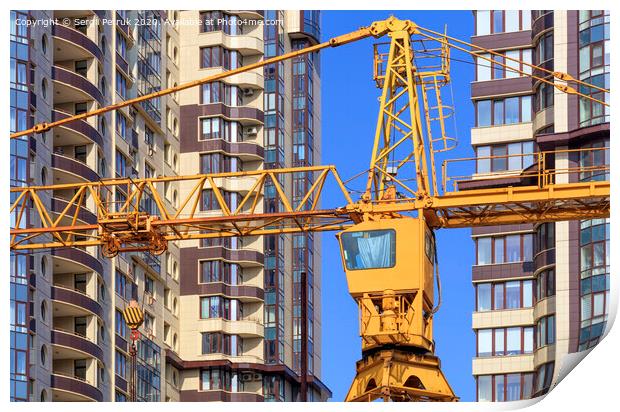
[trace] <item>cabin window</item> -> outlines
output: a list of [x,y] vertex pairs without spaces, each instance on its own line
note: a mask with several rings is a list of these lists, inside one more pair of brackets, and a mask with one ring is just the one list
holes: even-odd
[[380,230],[342,233],[342,247],[346,264],[348,270],[371,269],[389,268],[395,266],[395,230]]

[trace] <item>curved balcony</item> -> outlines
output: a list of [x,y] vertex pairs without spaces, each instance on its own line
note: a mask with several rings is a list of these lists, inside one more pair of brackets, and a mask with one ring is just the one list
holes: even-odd
[[534,258],[534,262],[535,274],[548,267],[555,264],[555,260],[556,256],[555,252],[555,248],[551,248],[540,252],[536,254]]
[[234,10],[233,13],[242,18],[262,20],[264,17],[264,11],[262,10]]
[[237,121],[243,126],[264,125],[264,112],[261,110],[256,108],[244,106],[234,107],[236,106],[228,106],[222,103],[213,103],[211,104],[198,105],[194,107],[196,117],[208,117],[219,116],[229,120]]
[[[85,120],[79,120],[64,124],[54,129],[54,146],[63,146],[80,145],[94,143],[103,149],[103,138],[97,129]],[[72,116],[71,114],[61,111],[55,109],[52,113],[52,121],[57,121]]]
[[255,286],[231,285],[221,282],[213,282],[215,283],[198,284],[196,289],[194,288],[193,294],[208,295],[222,295],[226,297],[238,299],[243,302],[260,302],[264,300],[264,293],[263,289]]
[[[89,210],[83,207],[80,207],[78,213],[78,220],[88,224],[97,224],[97,218],[95,214]],[[63,213],[68,204],[66,200],[55,197],[51,199],[51,211],[57,214]],[[73,217],[75,213],[75,205],[71,205],[66,213],[65,219],[70,220],[66,223],[71,225],[70,221]]]
[[553,28],[554,24],[554,15],[553,11],[539,17],[532,22],[531,26],[532,38],[535,40],[540,34],[548,29]]
[[123,35],[127,38],[128,42],[128,46],[133,45],[133,41],[132,30],[129,24],[129,20],[125,20],[120,14],[116,13],[114,17],[116,22],[116,26]]
[[181,140],[181,152],[222,152],[229,155],[238,157],[243,161],[249,161],[264,160],[264,148],[256,143],[244,142],[229,142],[222,139],[194,140],[188,138]]
[[65,286],[56,284],[51,287],[51,297],[54,302],[54,316],[74,316],[95,315],[102,319],[103,319],[104,315],[103,309],[99,303],[88,295],[76,290],[65,287]]
[[53,329],[51,332],[51,340],[54,352],[54,360],[73,359],[83,359],[85,355],[91,357],[98,359],[102,364],[104,361],[104,356],[103,349],[99,346],[85,337],[79,335],[68,331]]
[[541,318],[548,315],[552,314],[556,312],[556,296],[550,296],[535,302],[534,308],[533,312],[534,322],[536,322]]
[[53,373],[51,376],[51,385],[53,392],[53,401],[94,401],[103,402],[103,395],[100,390],[88,382],[75,377],[64,375],[57,373]]
[[263,266],[264,257],[263,253],[254,250],[246,249],[230,249],[220,246],[215,246],[213,247],[206,247],[193,250],[192,257],[198,260],[221,259],[231,262],[240,264],[243,266]]
[[541,69],[552,71],[554,70],[554,60],[553,58],[540,63],[537,67],[533,69],[532,78],[531,80],[532,88],[536,88],[540,82],[539,78],[547,78],[552,76],[549,73]]
[[[262,90],[264,86],[264,78],[262,70],[256,70],[231,75],[221,79],[222,82],[232,86],[237,86],[241,88],[245,88]],[[226,71],[221,68],[205,68],[200,71],[205,71],[204,75],[200,73],[199,77],[203,77],[222,73]]]
[[96,100],[102,106],[104,106],[104,99],[102,94],[97,86],[84,77],[67,69],[57,66],[52,66],[52,78],[54,82],[54,92],[55,90],[54,101],[55,104],[70,103],[86,100]]
[[223,332],[229,334],[236,334],[244,338],[257,338],[255,337],[264,338],[264,325],[254,320],[235,320],[233,321],[220,318],[216,318],[214,319],[200,319],[198,322],[198,330],[201,332]]
[[54,37],[54,59],[57,61],[81,60],[89,58],[95,58],[102,62],[103,60],[103,54],[97,43],[92,40],[86,35],[79,31],[67,26],[54,24],[52,27],[52,34]]
[[200,46],[221,45],[227,49],[231,50],[235,50],[245,56],[260,54],[262,54],[264,50],[263,40],[257,37],[245,34],[235,35],[229,35],[221,31],[199,33],[198,43]]
[[52,154],[52,167],[54,170],[54,177],[55,183],[80,183],[86,181],[94,182],[101,180],[98,174],[86,164],[66,156],[57,154]]
[[130,81],[131,83],[132,78],[131,74],[129,70],[129,66],[127,60],[121,56],[117,51],[116,53],[116,57],[115,61],[117,66]]
[[67,273],[76,274],[94,271],[103,276],[103,264],[96,258],[83,250],[76,248],[68,248],[64,249],[56,249],[52,250],[52,256],[54,259],[54,267],[53,269],[55,273]]

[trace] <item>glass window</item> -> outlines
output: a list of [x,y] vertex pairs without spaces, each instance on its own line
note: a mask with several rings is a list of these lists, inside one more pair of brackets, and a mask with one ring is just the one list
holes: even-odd
[[498,310],[499,309],[504,309],[504,285],[502,284],[496,284],[494,287],[494,309]]
[[495,401],[497,402],[501,402],[505,401],[505,388],[504,375],[496,375],[495,378]]
[[533,351],[534,337],[533,327],[527,327],[523,328],[523,339],[524,345],[523,349],[524,353],[532,353]]
[[491,310],[491,283],[482,283],[477,285],[477,310],[482,311]]
[[395,265],[396,244],[394,230],[376,230],[372,231],[364,231],[343,233],[341,237],[342,241],[342,248],[346,264],[348,270],[389,268]]
[[519,116],[520,104],[519,97],[511,97],[513,98],[508,98],[504,100],[505,104],[505,123],[510,124],[519,123]]
[[476,35],[480,36],[481,35],[486,35],[490,34],[490,10],[478,10],[476,13]]
[[523,238],[523,261],[532,261],[533,257],[533,234],[524,234],[522,238]]
[[505,331],[504,327],[499,329],[495,329],[494,332],[494,338],[495,350],[494,355],[498,356],[502,356],[506,354],[505,351]]
[[506,69],[506,78],[515,78],[520,76],[519,70],[520,70],[520,50],[510,50],[505,52],[505,56],[507,57],[505,64],[509,67]]
[[491,13],[493,13],[493,32],[496,33],[504,32],[503,11],[501,10],[495,10]]
[[496,125],[500,125],[504,123],[504,101],[502,100],[497,100],[493,102],[493,124]]
[[598,293],[594,295],[593,296],[593,315],[594,317],[598,316],[602,316],[605,312],[604,313],[604,308],[605,294],[603,293]]
[[492,348],[493,342],[492,329],[479,329],[478,332],[478,356],[488,356],[492,355]]
[[521,307],[520,297],[521,289],[520,285],[521,281],[512,281],[510,282],[506,282],[506,309],[515,309]]
[[519,31],[520,27],[519,16],[520,13],[519,10],[506,10],[505,13],[506,32],[510,32]]
[[522,97],[521,98],[521,121],[524,122],[531,122],[532,120],[532,96],[524,96]]
[[492,376],[488,375],[478,376],[477,380],[478,386],[478,401],[482,402],[485,401],[492,401]]
[[548,317],[547,326],[547,344],[551,344],[555,343],[555,316],[554,315]]
[[534,162],[534,147],[533,142],[529,141],[530,142],[524,142],[522,143],[523,163],[523,169],[525,169],[531,166]]
[[485,53],[480,55],[482,57],[477,57],[476,62],[477,60],[477,76],[476,81],[482,81],[491,80],[491,63],[486,59],[491,59],[491,55],[489,53]]
[[522,282],[523,286],[522,290],[523,289],[522,293],[523,297],[523,303],[522,307],[531,307],[533,304],[533,281],[531,280],[525,280]]
[[521,170],[522,166],[522,157],[521,155],[522,147],[521,143],[509,143],[508,146],[508,170]]
[[492,157],[493,155],[492,164],[492,171],[494,172],[507,170],[508,159],[507,158],[507,147],[504,145],[492,146]]
[[490,170],[491,164],[490,155],[491,151],[490,146],[480,146],[476,148],[476,153],[478,158],[477,163],[477,173],[490,173],[491,169]]
[[504,261],[504,238],[502,237],[496,237],[498,238],[494,238],[494,263],[503,263]]
[[492,263],[491,255],[492,257],[491,250],[491,237],[482,237],[477,239],[477,264],[479,265],[488,264]]
[[516,262],[520,261],[521,256],[520,255],[520,245],[521,235],[507,235],[506,238],[506,262]]
[[532,50],[530,49],[524,49],[526,50],[522,50],[522,55],[521,60],[524,64],[522,64],[522,71],[526,74],[531,74],[532,72],[532,67],[530,66],[532,63]]
[[506,401],[515,401],[521,399],[521,374],[508,374],[506,377]]
[[482,100],[477,102],[477,127],[491,126],[491,100]]
[[521,353],[521,327],[513,327],[507,329],[507,355],[517,355]]
[[493,55],[492,60],[493,58],[493,78],[496,79],[500,79],[504,78],[504,68],[503,64],[505,63],[505,60],[503,55]]
[[527,30],[531,29],[531,12],[527,10],[524,10],[521,17],[522,21],[522,30]]

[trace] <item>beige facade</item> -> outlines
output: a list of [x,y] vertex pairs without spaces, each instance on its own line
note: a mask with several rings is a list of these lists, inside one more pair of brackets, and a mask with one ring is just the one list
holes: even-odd
[[[267,240],[254,236],[222,245],[205,245],[198,241],[172,242],[160,257],[145,253],[122,253],[111,259],[103,257],[97,246],[15,256],[10,279],[20,288],[11,304],[16,317],[11,326],[24,339],[12,344],[12,396],[17,400],[46,401],[125,401],[129,396],[129,332],[120,314],[131,298],[140,301],[145,314],[138,351],[137,398],[143,401],[228,400],[300,400],[299,347],[295,353],[294,308],[293,237],[284,235],[280,252],[282,279],[277,305],[272,311],[264,302],[274,296],[266,280]],[[318,42],[318,14],[302,12],[229,11],[212,13],[239,21],[240,26],[209,28],[186,20],[203,18],[210,11],[32,11],[12,13],[11,44],[28,44],[11,54],[16,75],[12,80],[12,90],[25,91],[31,116],[27,124],[46,122],[92,110],[160,89],[229,70],[230,60],[214,61],[205,67],[201,49],[209,47],[246,65],[265,58],[265,18],[275,17],[282,49],[278,53],[290,51],[294,41]],[[246,172],[266,168],[266,130],[274,115],[271,99],[265,97],[265,71],[259,69],[221,80],[222,90],[234,90],[236,101],[225,100],[224,94],[205,100],[199,87],[62,126],[24,143],[28,146],[27,171],[12,173],[12,179],[31,185],[86,182],[118,176],[137,178],[201,173],[202,155],[216,155]],[[317,237],[305,252],[312,261],[311,367],[309,371],[308,400],[325,400],[331,393],[320,380],[320,241]],[[276,150],[284,154],[281,166],[290,166],[301,160],[293,151],[293,64],[289,61],[281,66],[280,104],[275,113],[281,133]],[[320,162],[320,78],[318,68],[305,61],[310,69],[309,93],[316,115],[309,122],[313,137],[306,146],[315,154],[311,162]],[[231,302],[241,311],[233,319],[221,313],[205,317],[203,299],[212,297]],[[166,206],[174,210],[190,188],[175,181],[162,186]],[[217,180],[217,185],[232,198],[249,190],[252,182],[244,179]],[[226,268],[234,267],[239,279],[217,279],[212,268],[206,282],[202,262],[215,262]],[[56,190],[44,204],[58,214],[74,193]],[[235,129],[236,133],[206,136],[202,134],[204,118]],[[220,345],[205,353],[206,335],[239,342],[239,350]],[[94,204],[90,198],[79,217],[81,222],[95,223]],[[23,30],[17,26],[29,19],[62,22]],[[267,344],[277,329],[277,357],[267,359]],[[118,188],[110,199],[118,205],[125,201],[125,194]],[[146,198],[140,207],[149,212],[154,202]],[[294,196],[292,180],[284,183],[289,195]],[[217,214],[206,206],[200,215]],[[276,329],[269,318],[278,312]],[[204,383],[205,372],[212,378],[210,386]],[[153,19],[164,24],[140,25]],[[22,153],[12,149],[12,159]]]
[[[477,383],[477,399],[481,401],[510,401],[543,395],[566,374],[566,356],[594,346],[603,332],[606,319],[605,299],[609,268],[603,250],[609,238],[608,221],[603,219],[594,221],[545,223],[475,228],[472,233],[477,255],[472,275],[476,293],[476,308],[472,318],[472,326],[476,335],[477,353],[472,362],[472,371]],[[565,151],[592,147],[606,147],[609,134],[608,114],[603,108],[599,113],[591,110],[588,103],[536,79],[528,79],[494,64],[477,60],[476,80],[472,85],[472,99],[476,108],[476,127],[472,128],[471,142],[477,156],[476,178],[487,178],[490,185],[519,185],[518,176],[529,167],[535,167],[537,151],[564,151],[553,156],[556,169],[566,170],[584,162],[584,156]],[[607,13],[602,11],[520,11],[483,10],[475,12],[476,30],[472,43],[553,71],[562,72],[587,81],[608,83]],[[575,173],[560,173],[556,177],[556,184],[588,179]],[[587,61],[590,46],[606,53],[604,58]],[[597,264],[592,262],[589,243],[596,243],[599,252]],[[598,239],[590,238],[590,226],[597,226]],[[547,76],[542,70],[534,68],[533,72],[538,78]],[[520,70],[531,70],[523,65]]]

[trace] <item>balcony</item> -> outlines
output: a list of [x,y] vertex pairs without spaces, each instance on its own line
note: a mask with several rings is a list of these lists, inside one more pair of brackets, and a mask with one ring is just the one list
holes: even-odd
[[244,338],[264,338],[264,328],[263,324],[254,319],[232,320],[228,320],[221,318],[214,318],[212,319],[198,319],[198,330],[201,332],[223,332],[229,334],[236,334]]
[[186,391],[182,391],[180,400],[183,402],[260,402],[264,401],[264,397],[260,394],[248,392],[229,392],[221,390],[202,391],[194,390],[188,390]]
[[263,265],[264,257],[263,253],[249,249],[230,249],[219,246],[213,247],[205,247],[192,250],[192,257],[197,260],[202,259],[206,260],[211,259],[222,259],[239,264],[244,267],[250,267],[261,266]]
[[152,271],[159,276],[161,273],[161,258],[148,252],[139,252],[133,255],[133,256],[137,258],[141,263]]
[[119,28],[120,32],[126,36],[128,40],[129,40],[128,45],[129,46],[133,44],[133,31],[131,27],[129,25],[129,19],[127,19],[123,18],[120,14],[116,13],[115,17],[116,23],[116,27]]
[[555,248],[551,248],[540,252],[535,255],[534,260],[534,265],[536,272],[540,272],[541,269],[546,268],[550,266],[555,264]]
[[52,168],[55,170],[54,175],[54,183],[60,184],[69,183],[95,182],[101,180],[98,174],[86,164],[82,162],[60,154],[52,154]]
[[97,359],[103,363],[104,361],[104,356],[103,349],[95,343],[91,341],[87,338],[78,334],[68,331],[60,330],[56,328],[51,331],[51,338],[54,354],[54,360],[67,360],[84,359],[85,355]]
[[59,25],[52,25],[52,34],[54,37],[54,59],[57,61],[82,60],[90,58],[95,58],[102,62],[103,60],[103,53],[96,43],[83,33],[70,27],[57,24]]
[[484,374],[492,374],[517,373],[526,371],[530,371],[534,369],[534,354],[520,354],[522,355],[506,356],[476,357],[472,361],[472,370],[475,375]]
[[531,31],[534,38],[538,37],[541,33],[549,29],[552,29],[554,25],[554,14],[552,10],[550,12],[540,16],[532,22],[532,27]]
[[[103,138],[97,129],[85,120],[76,120],[58,127],[54,129],[54,146],[66,146],[81,145],[93,143],[97,144],[101,148],[103,148]],[[58,110],[54,110],[52,113],[52,121],[57,121],[72,116],[71,114]]]
[[233,13],[235,14],[241,18],[262,20],[264,16],[264,10],[238,10]]
[[86,294],[78,290],[72,289],[62,285],[54,284],[51,289],[51,297],[54,302],[54,307],[53,312],[54,316],[76,316],[95,315],[102,319],[104,318],[104,314],[103,309],[98,302]]
[[[262,161],[264,158],[264,148],[258,144],[247,142],[229,142],[223,139],[219,139],[199,140],[198,138],[192,139],[188,136],[196,136],[196,134],[192,134],[190,129],[187,133],[183,135],[187,137],[181,140],[181,153],[192,152],[221,152],[233,156],[238,157],[243,161]],[[193,128],[197,128],[197,123],[194,122]]]
[[[89,210],[83,207],[80,207],[78,213],[77,220],[89,224],[97,224],[97,218],[95,214]],[[61,214],[65,209],[69,203],[66,200],[54,197],[51,200],[51,211],[56,214]],[[64,220],[67,225],[71,225],[71,220],[75,213],[75,205],[71,205],[66,213]]]
[[[255,286],[235,285],[229,285],[222,282],[216,282],[212,283],[198,284],[196,288],[190,293],[202,295],[218,295],[236,299],[242,302],[262,302],[264,299],[264,293],[263,289]],[[185,291],[184,290],[180,293],[183,295]]]
[[244,56],[262,54],[264,50],[263,40],[260,38],[245,34],[233,35],[229,35],[220,30],[221,31],[204,32],[199,34],[198,44],[201,46],[215,45],[221,45],[230,50],[236,50]]
[[54,263],[53,269],[54,273],[67,273],[74,274],[90,272],[94,271],[103,276],[103,265],[99,260],[85,251],[77,248],[68,248],[66,249],[56,249],[52,250],[52,255]]
[[98,87],[86,78],[70,70],[56,65],[52,67],[52,78],[54,82],[54,92],[55,90],[54,101],[55,104],[71,103],[87,100],[96,100],[102,106],[104,106],[104,99],[102,94]]
[[51,376],[51,385],[53,392],[53,401],[59,402],[78,401],[94,401],[103,402],[103,393],[89,382],[76,377],[66,375],[55,372]]
[[191,106],[187,109],[195,110],[192,114],[196,117],[207,117],[220,116],[228,120],[238,121],[243,126],[259,126],[264,124],[264,112],[261,110],[253,107],[241,106],[228,106],[222,103],[213,103],[195,106]]

